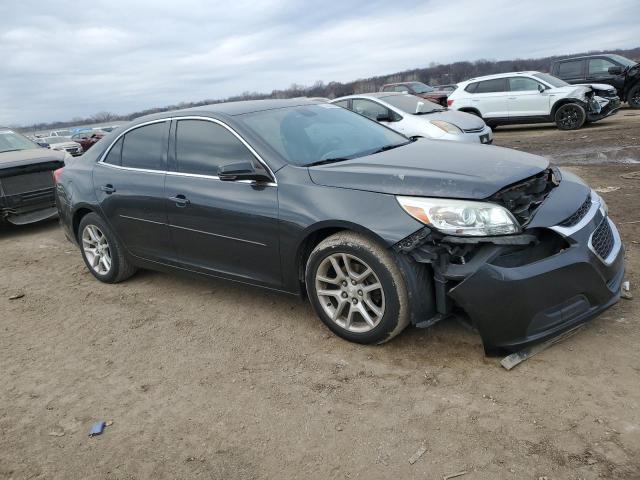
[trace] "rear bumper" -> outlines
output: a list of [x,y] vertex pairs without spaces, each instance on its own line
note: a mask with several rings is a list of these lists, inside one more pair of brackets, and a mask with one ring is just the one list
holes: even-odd
[[[527,344],[549,338],[592,318],[618,301],[624,274],[624,248],[615,225],[607,216],[600,204],[594,204],[584,220],[574,228],[554,227],[549,228],[564,238],[568,247],[555,254],[528,264],[506,267],[500,260],[500,251],[484,264],[450,290],[449,294],[469,315],[478,329],[487,352],[502,350],[516,350]],[[604,259],[595,252],[603,250],[593,246],[600,240],[593,235],[599,227],[602,232],[608,226],[610,230],[609,241],[612,245]]]

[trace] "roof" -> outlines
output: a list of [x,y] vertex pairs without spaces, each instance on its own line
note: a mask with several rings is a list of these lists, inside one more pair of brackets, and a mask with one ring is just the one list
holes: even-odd
[[508,72],[477,77],[471,78],[462,82],[459,82],[458,85],[474,81],[488,80],[493,79],[503,78],[508,76],[527,75],[532,75],[540,73],[539,71],[520,71],[516,72]]
[[136,118],[135,122],[145,121],[165,118],[172,115],[177,116],[199,115],[228,116],[233,116],[263,111],[306,105],[312,105],[326,103],[322,101],[313,100],[306,98],[284,99],[255,100],[219,103],[184,109],[156,113]]
[[352,98],[363,97],[382,98],[394,96],[403,96],[408,94],[401,92],[373,92],[369,93],[354,94],[345,96],[334,99],[332,102],[338,101],[343,99]]
[[383,87],[387,86],[400,85],[415,83],[424,83],[416,80],[410,80],[408,81],[396,82],[388,83],[384,84]]

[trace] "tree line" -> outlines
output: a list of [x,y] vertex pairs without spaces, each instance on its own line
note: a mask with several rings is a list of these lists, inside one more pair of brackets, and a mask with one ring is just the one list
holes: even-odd
[[[246,91],[238,95],[220,99],[208,99],[192,102],[183,102],[173,105],[152,108],[123,115],[119,115],[108,112],[99,112],[87,118],[76,117],[68,121],[58,121],[46,123],[38,123],[20,128],[24,131],[45,130],[86,124],[103,123],[114,121],[129,121],[141,116],[161,112],[232,101],[271,99],[282,99],[300,97],[318,97],[335,98],[347,95],[379,91],[383,84],[407,81],[418,81],[434,86],[455,83],[475,77],[507,72],[533,70],[548,72],[553,61],[573,56],[601,53],[605,53],[601,50],[575,54],[529,59],[497,60],[480,59],[472,62],[463,61],[446,64],[438,64],[432,61],[427,67],[419,68],[342,83],[333,81],[328,83],[319,80],[309,87],[293,83],[288,89],[274,90],[269,93]],[[640,47],[630,49],[607,50],[606,53],[616,53],[632,59],[640,60]]]

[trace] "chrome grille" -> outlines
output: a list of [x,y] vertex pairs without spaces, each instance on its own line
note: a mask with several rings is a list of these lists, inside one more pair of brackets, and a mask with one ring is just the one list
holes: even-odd
[[594,252],[602,259],[606,259],[613,249],[614,243],[614,236],[607,218],[605,218],[596,229],[593,233],[591,239],[591,245]]
[[565,227],[571,227],[579,223],[584,217],[588,212],[592,204],[591,195],[588,195],[586,199],[576,212],[574,213],[558,225]]

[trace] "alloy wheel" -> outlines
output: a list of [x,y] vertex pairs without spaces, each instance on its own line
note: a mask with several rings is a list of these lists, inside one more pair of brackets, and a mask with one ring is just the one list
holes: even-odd
[[385,308],[385,294],[381,283],[378,277],[371,267],[361,259],[351,254],[335,253],[325,258],[320,264],[316,271],[315,282],[316,295],[324,311],[332,321],[342,328],[351,332],[362,333],[370,331],[378,325],[384,316]]
[[564,127],[569,128],[573,127],[578,124],[580,116],[580,112],[577,107],[573,106],[566,106],[560,113],[559,123]]
[[101,275],[108,274],[112,266],[112,259],[111,252],[107,238],[101,230],[96,225],[87,225],[84,229],[82,235],[82,247],[88,263],[95,272]]

